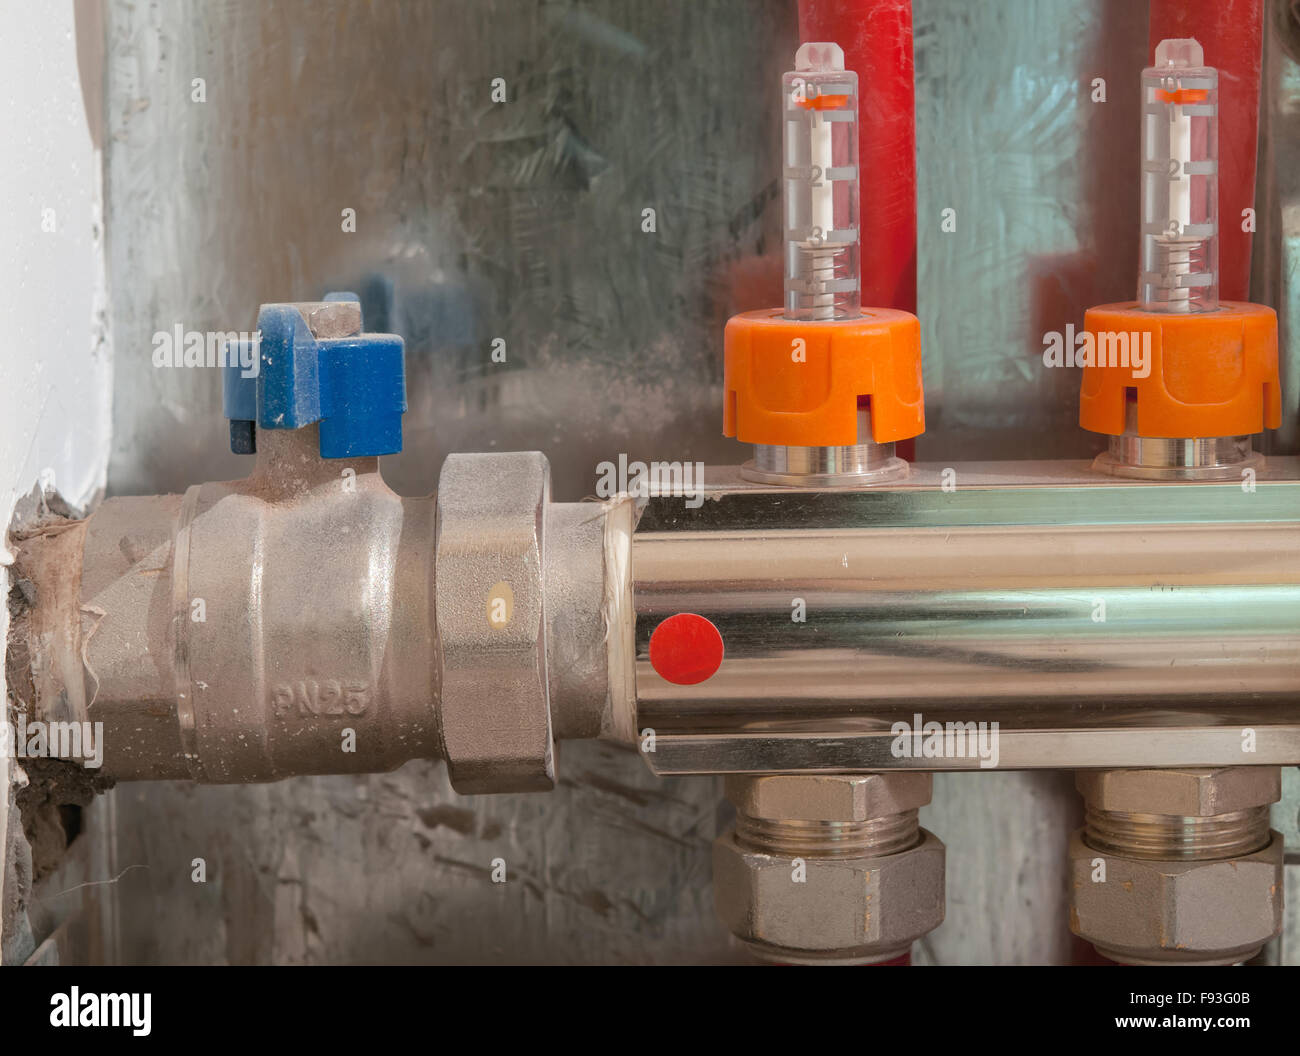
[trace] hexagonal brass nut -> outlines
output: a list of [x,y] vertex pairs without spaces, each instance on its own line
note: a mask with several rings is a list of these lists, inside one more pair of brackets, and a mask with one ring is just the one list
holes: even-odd
[[1239,811],[1276,802],[1281,796],[1280,768],[1275,766],[1231,766],[1233,767],[1081,771],[1076,774],[1076,785],[1088,804],[1096,809],[1177,816],[1206,817]]
[[[1283,918],[1283,838],[1272,831],[1270,845],[1252,854],[1221,861],[1154,861],[1106,855],[1087,846],[1079,829],[1070,841],[1071,898],[1070,929],[1113,960],[1138,964],[1186,961],[1229,964],[1246,958],[1280,931]],[[1105,882],[1095,882],[1100,860],[1104,862]]]
[[775,820],[849,822],[868,820],[916,809],[930,802],[932,795],[932,774],[897,770],[888,773],[846,774],[767,775],[761,776],[731,775],[726,778],[726,795],[738,811],[751,817]]
[[438,480],[435,556],[436,623],[441,646],[440,719],[451,784],[460,793],[550,790],[555,785],[554,748],[550,708],[544,611],[544,536],[549,500],[549,464],[541,453],[449,455]]
[[739,939],[767,950],[866,958],[901,952],[944,921],[945,849],[939,838],[921,829],[922,842],[907,851],[878,858],[805,858],[805,881],[796,883],[794,858],[758,853],[740,845],[731,831],[715,840],[713,857],[715,904],[719,917]]

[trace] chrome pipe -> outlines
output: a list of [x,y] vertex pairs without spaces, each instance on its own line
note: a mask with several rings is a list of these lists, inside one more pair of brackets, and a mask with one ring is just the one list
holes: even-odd
[[878,443],[872,438],[870,410],[860,406],[857,415],[857,442],[851,445],[823,446],[754,445],[754,459],[741,467],[741,474],[747,480],[769,484],[810,488],[854,487],[906,478],[909,464],[896,456],[894,442]]
[[1243,469],[1257,470],[1263,459],[1254,453],[1252,437],[1248,435],[1189,438],[1146,437],[1139,434],[1137,422],[1137,403],[1131,402],[1127,406],[1125,433],[1109,438],[1108,451],[1098,456],[1094,463],[1095,469],[1117,476],[1153,480],[1241,480]]

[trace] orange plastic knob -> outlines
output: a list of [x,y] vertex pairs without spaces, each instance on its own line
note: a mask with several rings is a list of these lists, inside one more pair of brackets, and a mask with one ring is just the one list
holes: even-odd
[[1145,437],[1186,438],[1249,435],[1280,426],[1281,412],[1276,314],[1270,307],[1240,302],[1222,302],[1218,311],[1188,314],[1146,311],[1131,303],[1098,306],[1085,312],[1085,329],[1090,336],[1091,350],[1075,351],[1076,362],[1086,354],[1080,394],[1080,423],[1086,430],[1120,436],[1125,430],[1129,388],[1135,390],[1138,434]]
[[879,444],[917,436],[925,430],[919,319],[907,312],[885,309],[864,309],[859,319],[818,322],[785,320],[779,308],[739,314],[727,322],[724,341],[724,434],[752,444],[792,446],[845,446],[857,443],[857,413],[861,401],[869,398],[872,439]]

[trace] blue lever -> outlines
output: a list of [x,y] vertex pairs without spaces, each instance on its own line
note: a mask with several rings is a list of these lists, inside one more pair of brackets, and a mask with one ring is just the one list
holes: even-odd
[[[251,453],[256,450],[255,429],[294,429],[320,422],[319,449],[323,458],[343,458],[398,453],[402,448],[401,418],[406,409],[403,339],[397,335],[363,333],[335,338],[315,338],[297,304],[262,304],[258,318],[259,341],[256,372],[242,370],[240,364],[253,358],[244,349],[230,350],[223,378],[224,414],[230,421],[231,448],[236,453]],[[330,293],[325,301],[359,301],[353,293]]]

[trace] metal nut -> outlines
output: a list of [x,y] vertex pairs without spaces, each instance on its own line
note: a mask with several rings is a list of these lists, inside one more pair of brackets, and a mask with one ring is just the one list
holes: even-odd
[[1077,788],[1091,807],[1102,810],[1195,817],[1208,817],[1247,809],[1275,802],[1281,797],[1280,768],[1272,766],[1234,766],[1217,768],[1204,768],[1080,771],[1076,778]]
[[312,336],[318,339],[329,339],[353,336],[361,333],[362,325],[361,307],[359,301],[325,301],[321,302],[297,302],[293,304],[305,321]]
[[[1183,962],[1230,964],[1250,957],[1261,945],[1278,933],[1282,925],[1283,839],[1274,831],[1268,846],[1251,854],[1219,861],[1159,861],[1104,855],[1083,843],[1082,829],[1071,837],[1070,848],[1072,895],[1070,922],[1071,931],[1095,945],[1105,956],[1129,964]],[[1100,860],[1104,861],[1105,882],[1095,882]]]
[[741,813],[754,817],[775,820],[845,822],[863,821],[916,809],[930,802],[932,795],[932,774],[899,770],[893,773],[772,775],[757,776],[731,775],[726,778],[726,796]]
[[544,531],[550,486],[549,464],[541,453],[449,455],[441,472],[438,491],[435,570],[437,627],[441,646],[441,724],[451,784],[462,793],[550,790],[555,782],[554,751],[548,683],[543,569]]
[[788,953],[871,959],[897,955],[944,920],[945,849],[939,838],[921,829],[921,842],[909,850],[880,858],[804,859],[805,881],[795,882],[795,859],[751,851],[737,843],[734,833],[727,833],[715,840],[713,857],[715,902],[720,919],[741,939],[770,954]]

